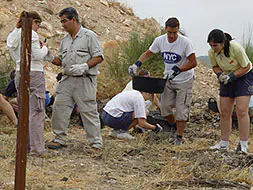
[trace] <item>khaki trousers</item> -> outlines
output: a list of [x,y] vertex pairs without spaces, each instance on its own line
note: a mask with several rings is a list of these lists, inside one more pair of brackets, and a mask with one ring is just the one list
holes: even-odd
[[[45,82],[44,73],[40,71],[31,71],[30,74],[30,85],[29,106],[29,125],[28,146],[28,152],[41,154],[41,153],[45,152],[44,131],[45,106]],[[16,72],[15,84],[17,89],[18,94],[19,94],[20,88],[19,83],[20,85],[20,73]]]
[[67,134],[70,116],[72,112],[74,103],[76,103],[80,112],[81,118],[86,132],[87,138],[91,146],[93,145],[102,146],[102,138],[100,132],[100,123],[98,111],[97,112],[96,93],[97,85],[96,76],[84,77],[76,77],[68,76],[67,78],[63,78],[58,84],[56,88],[56,96],[55,101],[53,107],[53,111],[51,120],[51,124],[55,137],[54,141],[64,145],[66,145],[68,140],[67,138]]

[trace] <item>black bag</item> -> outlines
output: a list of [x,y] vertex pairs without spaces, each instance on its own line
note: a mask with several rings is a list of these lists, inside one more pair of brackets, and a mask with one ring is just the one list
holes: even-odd
[[163,131],[166,132],[171,132],[172,130],[176,130],[172,128],[172,127],[168,122],[161,114],[158,110],[154,110],[156,111],[149,111],[149,113],[147,117],[147,122],[154,125],[158,123],[159,124],[163,127]]
[[208,105],[209,110],[210,110],[216,113],[219,113],[218,104],[217,106],[217,101],[213,98],[209,98]]

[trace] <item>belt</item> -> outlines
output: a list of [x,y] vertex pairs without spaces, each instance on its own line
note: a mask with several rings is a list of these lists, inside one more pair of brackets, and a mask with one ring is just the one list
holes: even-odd
[[92,79],[91,76],[95,76],[96,75],[92,75],[88,73],[85,73],[87,74],[73,76],[72,75],[68,75],[66,76],[77,77],[88,77],[92,83]]

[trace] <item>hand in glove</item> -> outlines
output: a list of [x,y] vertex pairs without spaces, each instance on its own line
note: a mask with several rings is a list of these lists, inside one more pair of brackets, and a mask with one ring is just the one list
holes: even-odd
[[70,73],[74,76],[78,76],[82,75],[87,71],[89,70],[89,67],[87,63],[82,63],[84,64],[79,64],[71,65],[70,69],[69,70]]
[[44,57],[44,61],[52,62],[54,60],[54,56],[51,51],[48,50],[48,52],[46,56]]
[[234,73],[230,73],[229,75],[223,75],[219,76],[221,77],[220,81],[224,83],[224,85],[225,85],[235,80],[236,79],[236,75],[235,77]]
[[142,63],[139,61],[138,61],[133,64],[129,66],[128,71],[131,76],[136,75],[138,67],[140,67]]
[[222,83],[223,82],[222,79],[223,81],[222,77],[224,76],[223,72],[219,72],[216,74],[219,82]]
[[163,129],[163,127],[157,123],[155,126],[157,127],[151,131],[153,131],[153,132],[157,133],[162,131]]
[[177,67],[176,65],[172,67],[172,69],[165,73],[167,79],[170,80],[174,79],[175,77],[181,73],[181,72],[178,66]]

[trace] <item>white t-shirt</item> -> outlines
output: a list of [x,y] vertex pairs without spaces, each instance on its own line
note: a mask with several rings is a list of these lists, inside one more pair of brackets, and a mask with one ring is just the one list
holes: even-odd
[[106,105],[103,109],[109,114],[114,117],[121,117],[123,113],[128,112],[134,112],[135,116],[135,118],[146,118],[145,100],[140,92],[135,90],[128,90],[130,91],[125,91],[118,94],[111,99]]
[[124,88],[122,92],[130,90],[133,90],[133,84],[131,83],[133,83],[131,79],[127,84],[125,88]]
[[[156,53],[161,52],[162,58],[165,64],[164,75],[171,69],[174,65],[181,66],[187,63],[188,62],[187,57],[194,53],[195,53],[192,43],[188,38],[179,34],[178,33],[178,37],[176,41],[172,43],[169,43],[168,40],[167,33],[156,38],[152,44],[149,49],[152,53]],[[178,83],[185,82],[189,80],[193,77],[194,73],[194,69],[190,69],[190,70],[182,72],[171,81],[174,83]]]
[[[133,90],[133,82],[131,79],[127,84],[125,88],[124,88],[122,92],[130,90]],[[151,107],[152,103],[150,100],[147,100],[145,101],[146,109],[149,109]]]

